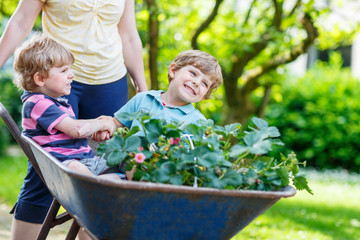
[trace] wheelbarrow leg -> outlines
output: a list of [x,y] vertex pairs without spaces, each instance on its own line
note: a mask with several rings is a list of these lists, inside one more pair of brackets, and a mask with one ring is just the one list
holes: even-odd
[[65,240],[75,240],[76,237],[80,228],[76,221],[74,220],[76,219],[74,219],[72,224],[66,237]]
[[60,207],[60,205],[56,199],[54,198],[48,212],[44,221],[40,232],[38,236],[37,240],[44,240],[46,239],[51,228],[53,222],[56,217],[57,214]]

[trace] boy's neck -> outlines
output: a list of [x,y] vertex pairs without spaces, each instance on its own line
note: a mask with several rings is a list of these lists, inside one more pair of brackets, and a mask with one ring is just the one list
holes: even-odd
[[167,105],[174,106],[184,106],[190,104],[182,101],[178,101],[171,96],[168,92],[163,92],[165,93],[162,93],[160,97],[161,97],[161,100],[165,107]]
[[33,93],[38,93],[46,95],[55,99],[61,97],[59,96],[53,96],[46,91],[45,92],[44,88],[37,86],[39,87],[37,87],[30,92]]

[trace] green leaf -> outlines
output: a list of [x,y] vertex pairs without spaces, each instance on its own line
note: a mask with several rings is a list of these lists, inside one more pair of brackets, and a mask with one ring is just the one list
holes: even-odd
[[155,182],[163,183],[167,183],[169,181],[170,177],[169,173],[167,173],[169,172],[163,169],[155,169],[153,173],[152,180]]
[[237,135],[238,133],[241,129],[241,124],[239,123],[232,123],[234,124],[226,125],[225,128],[227,134]]
[[131,171],[133,168],[134,164],[130,163],[127,163],[125,167],[125,171]]
[[167,131],[165,137],[166,135],[166,139],[167,138],[173,137],[175,140],[175,138],[179,138],[181,137],[181,133],[179,131],[175,130],[170,129],[172,130]]
[[200,126],[209,127],[213,128],[214,126],[214,121],[211,119],[209,119],[205,120],[201,119],[197,121],[196,124]]
[[299,166],[297,165],[293,165],[291,169],[292,170],[292,174],[295,175],[299,173]]
[[148,133],[147,134],[147,138],[149,142],[154,143],[158,143],[159,141],[159,137],[162,135],[157,132],[150,132]]
[[131,136],[125,140],[124,151],[132,152],[136,152],[139,150],[137,150],[141,145],[141,138],[137,136]]
[[221,180],[225,185],[237,186],[242,184],[243,183],[243,179],[241,174],[236,172],[237,171],[229,169],[224,175]]
[[175,174],[176,172],[176,167],[174,163],[167,161],[169,162],[164,162],[162,165],[161,163],[160,170],[166,171],[169,175],[171,174]]
[[195,163],[194,156],[195,155],[189,154],[182,154],[181,159],[182,162],[186,164],[191,163]]
[[120,165],[122,162],[126,157],[128,155],[127,152],[119,151],[120,150],[115,150],[112,152],[107,156],[105,158],[108,166],[112,167],[118,165]]
[[205,129],[195,124],[190,124],[185,127],[185,132],[193,135],[193,141],[198,142],[202,141],[203,135],[204,137]]
[[147,150],[143,150],[145,151],[142,152],[145,156],[147,160],[149,158],[152,157],[153,153]]
[[150,174],[145,172],[137,171],[135,171],[133,175],[133,176],[132,180],[135,181],[149,181],[150,179]]
[[128,133],[127,132],[126,138],[127,138],[135,134],[140,131],[140,130],[139,126],[136,126],[132,127]]
[[266,169],[270,168],[274,161],[274,158],[273,157],[265,156],[260,156],[262,157],[258,158],[258,160],[266,163],[265,169]]
[[233,158],[237,159],[239,155],[240,155],[249,150],[249,148],[245,146],[239,145],[241,144],[238,144],[234,145],[234,146],[230,148],[230,152],[229,156],[232,158]]
[[268,127],[268,123],[264,120],[260,118],[255,117],[251,119],[253,122],[260,131],[264,137],[264,138],[273,137],[279,137],[280,135],[280,134],[279,130],[275,127]]
[[211,187],[221,189],[225,187],[224,183],[220,181],[221,180],[216,177],[214,177],[210,179],[210,182],[209,182],[204,185],[207,187]]
[[149,133],[155,133],[159,135],[159,137],[162,133],[162,120],[158,119],[151,119],[144,124],[146,129]]
[[297,190],[304,190],[304,189],[311,194],[313,194],[312,190],[309,188],[308,183],[305,177],[301,176],[295,176],[293,180],[294,186],[295,186]]
[[181,159],[181,157],[183,153],[183,149],[181,149],[177,146],[171,146],[170,151],[171,153],[171,157],[175,159]]
[[246,136],[244,137],[244,141],[246,145],[251,147],[252,146],[258,142],[262,140],[262,135],[257,132],[247,132]]
[[104,154],[107,148],[107,145],[104,143],[100,143],[97,148],[97,154],[101,156],[103,154]]
[[193,168],[194,174],[195,176],[199,177],[203,174],[201,170],[197,167],[195,167]]
[[279,174],[277,175],[280,176],[281,180],[281,185],[285,187],[285,186],[289,185],[289,174],[288,170],[284,167],[281,167],[275,171]]
[[218,163],[218,165],[224,167],[229,167],[227,168],[232,167],[232,163],[231,162],[224,159],[222,161],[221,159]]
[[217,125],[214,127],[214,131],[222,135],[225,135],[226,134],[225,127]]
[[177,185],[182,185],[183,177],[180,175],[175,175],[171,177],[170,180],[170,184]]
[[211,171],[201,172],[201,177],[205,177],[206,179],[204,186],[207,187],[220,188],[218,189],[224,188],[225,184],[222,182],[220,180],[217,175],[213,172]]
[[255,161],[253,164],[253,165],[256,169],[258,172],[259,172],[264,169],[266,168],[267,164],[266,162],[260,161]]
[[250,132],[244,137],[244,141],[249,148],[250,152],[254,154],[267,154],[271,149],[272,144],[270,140],[263,140],[262,135],[258,133],[254,132]]
[[218,154],[213,152],[209,152],[211,153],[206,153],[206,154],[202,156],[198,156],[197,159],[196,163],[207,168],[210,168],[216,166],[218,162],[219,162],[225,159],[224,158],[221,154]]
[[208,137],[204,139],[203,140],[204,143],[207,143],[211,145],[209,146],[212,150],[219,151],[221,146],[220,147],[220,143],[216,135],[213,136],[209,137]]
[[107,150],[109,150],[122,149],[124,144],[124,142],[125,142],[123,137],[118,135],[116,135],[107,141],[106,142],[106,146]]

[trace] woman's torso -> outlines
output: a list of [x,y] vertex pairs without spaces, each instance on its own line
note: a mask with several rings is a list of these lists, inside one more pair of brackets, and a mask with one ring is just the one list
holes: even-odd
[[40,0],[45,2],[42,16],[43,30],[45,34],[52,37],[70,49],[75,57],[75,62],[73,66],[73,70],[76,76],[74,80],[88,84],[103,84],[112,82],[123,77],[126,73],[122,51],[122,44],[117,25],[122,15],[124,8],[125,0]]

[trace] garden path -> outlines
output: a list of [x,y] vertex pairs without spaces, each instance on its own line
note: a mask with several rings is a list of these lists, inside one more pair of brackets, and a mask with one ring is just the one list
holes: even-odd
[[[0,203],[0,239],[3,240],[10,240],[11,238],[11,229],[12,215],[9,214],[10,208],[9,206],[3,203]],[[49,232],[48,239],[55,240],[64,240],[66,236],[67,231],[70,227],[71,223],[71,221],[70,221],[58,226],[57,226]]]

